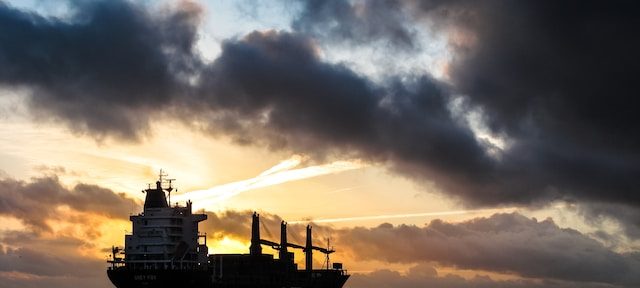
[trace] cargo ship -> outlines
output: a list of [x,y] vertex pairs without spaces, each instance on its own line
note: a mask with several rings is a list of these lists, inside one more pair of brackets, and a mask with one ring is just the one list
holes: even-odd
[[[108,277],[116,288],[155,288],[174,287],[197,288],[277,288],[291,287],[308,288],[341,288],[350,276],[340,263],[332,263],[330,268],[329,254],[336,252],[328,247],[313,246],[312,226],[306,226],[306,245],[299,245],[287,242],[287,222],[281,221],[280,243],[260,238],[260,216],[255,211],[252,216],[251,243],[247,254],[209,254],[205,235],[198,230],[199,223],[207,219],[207,214],[192,213],[192,201],[187,201],[185,206],[169,205],[172,188],[170,180],[165,178],[161,171],[158,182],[142,191],[146,194],[143,210],[140,214],[129,216],[133,228],[131,234],[125,235],[125,247],[113,247],[107,270]],[[294,254],[288,249],[300,249],[305,252],[305,268],[300,270],[294,260]],[[314,251],[325,255],[325,265],[320,269],[313,269],[313,255]],[[262,253],[263,244],[278,251],[278,257]]]

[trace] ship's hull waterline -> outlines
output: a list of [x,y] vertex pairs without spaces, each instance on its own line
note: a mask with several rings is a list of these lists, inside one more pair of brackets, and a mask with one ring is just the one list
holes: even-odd
[[157,269],[145,270],[138,270],[117,269],[113,270],[108,270],[107,274],[112,283],[118,288],[174,288],[178,287],[191,288],[208,288],[213,287],[211,281],[210,273],[206,271],[190,270],[161,270]]
[[285,288],[289,287],[306,288],[339,288],[343,286],[348,279],[349,275],[315,272],[315,276],[306,275],[307,273],[301,271],[283,279],[279,279],[263,275],[265,277],[247,277],[241,280],[237,278],[229,281],[225,281],[220,279],[215,280],[210,271],[168,270],[138,270],[117,269],[113,270],[108,270],[107,274],[112,283],[118,288],[173,288],[177,287],[190,288]]

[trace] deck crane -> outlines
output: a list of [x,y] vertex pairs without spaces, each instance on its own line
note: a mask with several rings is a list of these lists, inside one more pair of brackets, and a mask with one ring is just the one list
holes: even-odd
[[312,229],[311,225],[307,225],[306,230],[306,245],[304,246],[287,242],[287,223],[283,221],[281,223],[281,238],[279,243],[260,238],[260,232],[259,215],[254,211],[252,219],[252,235],[250,251],[251,255],[260,255],[262,252],[260,245],[264,245],[269,246],[275,250],[279,251],[279,255],[280,259],[289,261],[290,254],[286,248],[302,249],[305,253],[305,268],[308,272],[313,270],[313,251],[315,250],[326,255],[327,270],[329,267],[329,255],[336,252],[328,246],[325,248],[312,245]]

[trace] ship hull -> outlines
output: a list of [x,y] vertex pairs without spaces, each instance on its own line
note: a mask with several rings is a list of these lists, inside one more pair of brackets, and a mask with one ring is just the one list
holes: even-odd
[[211,280],[210,273],[204,270],[140,270],[116,269],[107,271],[107,275],[116,288],[165,288],[173,287],[198,288],[213,287]]
[[289,287],[308,288],[341,288],[350,276],[336,273],[322,273],[325,271],[318,271],[311,274],[307,272],[300,271],[289,275],[286,279],[280,278],[266,277],[219,278],[215,279],[211,275],[211,271],[199,270],[141,270],[117,269],[107,270],[108,277],[116,288],[167,288],[171,287],[200,288],[281,288]]

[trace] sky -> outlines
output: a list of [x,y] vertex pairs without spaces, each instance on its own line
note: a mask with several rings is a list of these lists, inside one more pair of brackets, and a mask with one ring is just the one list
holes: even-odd
[[176,180],[171,202],[193,200],[195,209],[209,216],[201,226],[212,253],[247,253],[252,210],[260,212],[265,237],[275,241],[281,219],[290,222],[290,240],[302,243],[305,225],[312,223],[317,243],[331,239],[333,261],[341,261],[352,275],[345,287],[640,287],[640,137],[636,78],[640,73],[640,19],[635,1],[448,1],[386,0],[172,1],[82,0],[78,1],[0,0],[0,221],[0,281],[3,287],[111,287],[106,275],[106,258],[112,245],[122,245],[131,226],[128,217],[141,211],[144,188],[157,179],[160,168]]

